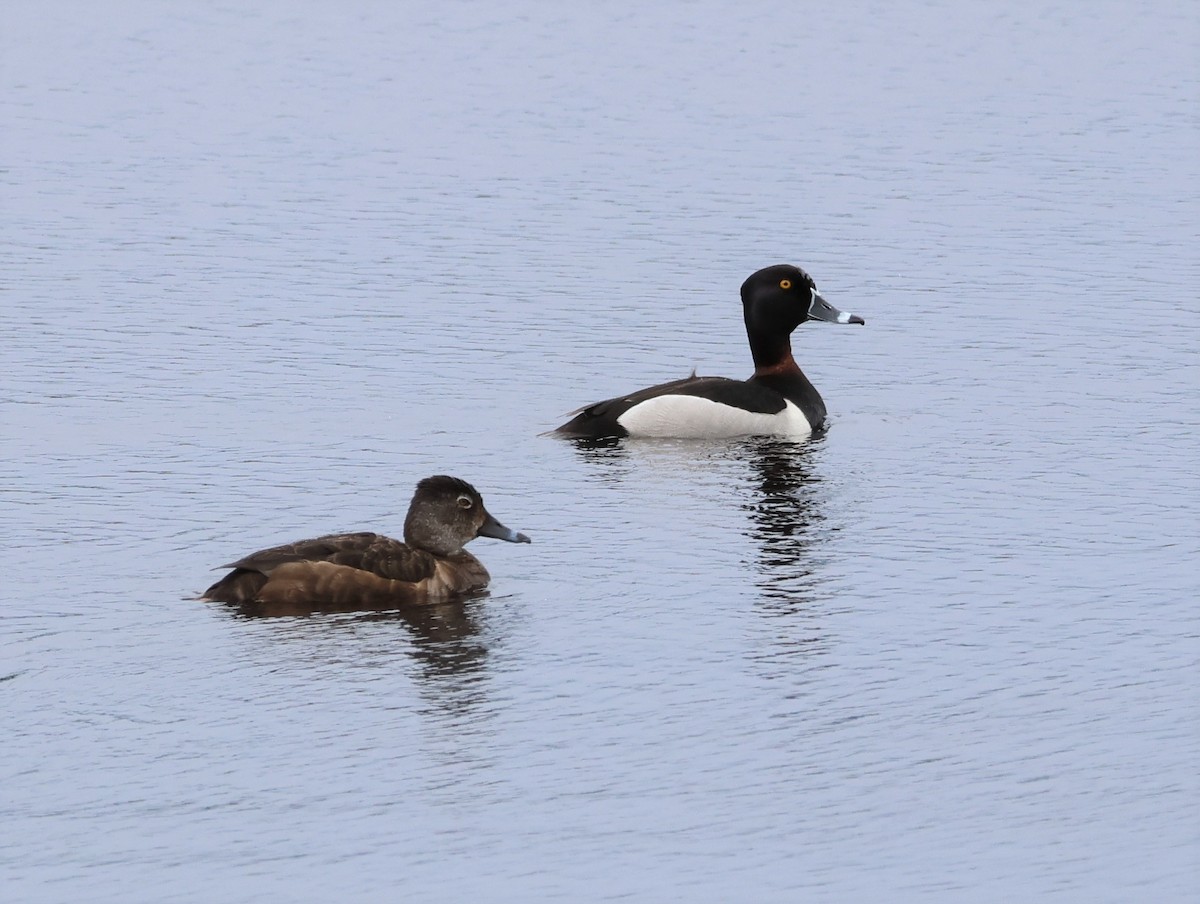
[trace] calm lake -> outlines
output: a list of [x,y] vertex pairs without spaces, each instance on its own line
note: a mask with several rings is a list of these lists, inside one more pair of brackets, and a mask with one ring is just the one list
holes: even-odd
[[[205,5],[45,2],[8,9],[0,36],[0,300],[1,722],[0,885],[19,902],[530,901],[1188,901],[1200,886],[1200,477],[1200,260],[1200,16],[1186,3],[684,2],[558,6],[528,2]],[[495,517],[534,539],[529,547],[480,539],[470,547],[492,572],[490,595],[426,609],[256,620],[196,598],[226,562],[268,545],[345,529],[399,534],[416,480],[442,472],[474,482]],[[588,447],[541,435],[581,404],[688,374],[750,375],[737,287],[754,269],[785,261],[807,268],[830,303],[867,319],[865,328],[804,324],[795,335],[796,358],[826,399],[831,428],[811,441],[632,441]]]

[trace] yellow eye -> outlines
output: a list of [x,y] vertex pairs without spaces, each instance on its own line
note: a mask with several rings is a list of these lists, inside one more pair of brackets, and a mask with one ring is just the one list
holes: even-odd
[[785,278],[781,280],[779,284],[781,289],[787,290],[791,288],[792,284],[791,280]]

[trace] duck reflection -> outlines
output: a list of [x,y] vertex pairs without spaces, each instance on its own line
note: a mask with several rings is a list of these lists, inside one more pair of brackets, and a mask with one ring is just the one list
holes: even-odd
[[[285,619],[292,629],[272,636],[312,639],[317,633],[328,655],[340,659],[345,650],[337,640],[338,635],[354,638],[354,657],[361,665],[365,659],[376,658],[382,664],[393,663],[398,653],[406,654],[419,668],[416,675],[422,694],[435,702],[444,710],[471,710],[484,703],[489,649],[482,635],[482,601],[490,595],[486,590],[470,596],[440,603],[365,610],[361,607],[337,609],[254,602],[220,604],[230,615],[240,619]],[[402,646],[390,642],[364,649],[361,636],[364,626],[393,623],[402,628],[410,643]],[[327,647],[332,642],[337,652]]]
[[580,457],[594,467],[597,478],[603,483],[620,484],[629,473],[631,464],[629,451],[624,440],[616,437],[600,437],[598,438],[576,438],[568,440]]
[[637,465],[649,464],[683,472],[729,465],[751,490],[741,507],[748,515],[747,534],[758,547],[756,582],[767,605],[790,610],[802,607],[811,597],[818,577],[814,551],[824,517],[821,512],[821,480],[813,468],[814,453],[819,449],[824,435],[819,433],[799,441],[774,437],[748,437],[730,442],[711,443],[691,440],[676,440],[574,439],[572,443],[580,457],[593,466],[596,478],[602,483],[625,484]]
[[820,506],[820,479],[813,471],[812,458],[821,440],[819,436],[800,442],[769,438],[755,438],[744,442],[739,449],[750,468],[750,478],[757,490],[755,498],[743,506],[750,519],[750,535],[759,545],[757,582],[765,602],[781,609],[793,609],[810,601],[816,577],[814,546],[819,527],[824,520]]

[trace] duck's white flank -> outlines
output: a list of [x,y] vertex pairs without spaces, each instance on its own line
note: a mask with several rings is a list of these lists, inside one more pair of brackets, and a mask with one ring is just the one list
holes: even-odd
[[682,395],[661,395],[636,405],[617,418],[617,422],[633,436],[689,438],[723,438],[748,435],[807,436],[813,431],[811,426],[799,408],[789,401],[783,410],[776,414],[755,413],[696,396]]

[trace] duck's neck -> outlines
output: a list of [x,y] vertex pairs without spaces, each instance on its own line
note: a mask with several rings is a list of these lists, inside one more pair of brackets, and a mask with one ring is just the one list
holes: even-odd
[[756,361],[756,367],[751,380],[768,385],[802,407],[805,401],[816,395],[815,389],[801,370],[788,349],[783,357],[766,364]]
[[788,337],[758,342],[751,338],[751,347],[756,368],[751,380],[769,387],[793,403],[802,411],[814,430],[823,426],[826,416],[825,405],[820,395],[795,362]]
[[780,375],[784,373],[799,373],[800,370],[792,356],[792,333],[762,333],[750,328],[749,322],[746,326],[746,337],[750,342],[750,353],[754,361],[755,376]]
[[791,351],[790,335],[756,335],[749,333],[748,338],[755,367],[755,375],[781,374],[800,371]]

